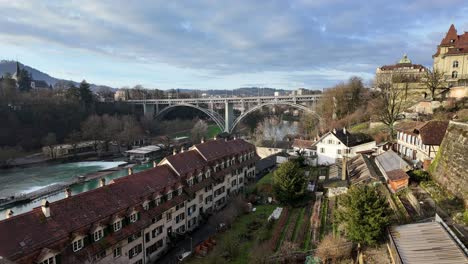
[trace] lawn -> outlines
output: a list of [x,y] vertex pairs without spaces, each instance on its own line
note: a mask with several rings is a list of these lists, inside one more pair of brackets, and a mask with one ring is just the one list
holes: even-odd
[[[214,138],[217,135],[222,132],[220,128],[215,124],[209,124],[208,127],[207,131],[205,134],[205,138],[208,139]],[[191,137],[191,130],[185,130],[183,131],[176,132],[174,133],[169,135],[169,136],[174,138],[177,137]]]
[[[236,243],[237,253],[230,260],[220,259],[222,262],[231,263],[249,263],[249,256],[252,251],[253,246],[262,239],[270,239],[273,228],[268,225],[267,218],[278,205],[260,205],[256,207],[256,211],[240,216],[228,230],[223,233],[217,234],[215,237],[217,244],[213,250],[205,257],[200,258],[194,257],[186,263],[194,264],[211,262],[212,258],[219,257],[225,255],[225,249],[228,244]],[[253,222],[258,222],[262,224],[258,229],[254,230],[249,229],[249,225],[252,225]]]
[[263,185],[268,184],[272,184],[273,182],[273,172],[269,172],[269,173],[263,176],[256,184],[257,187]]

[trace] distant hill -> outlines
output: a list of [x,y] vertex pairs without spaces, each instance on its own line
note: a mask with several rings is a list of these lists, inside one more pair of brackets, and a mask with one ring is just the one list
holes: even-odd
[[[57,83],[66,83],[73,82],[77,87],[80,83],[75,81],[69,80],[65,80],[56,78],[49,75],[48,74],[24,64],[20,63],[19,63],[21,68],[25,68],[29,73],[31,73],[33,79],[36,80],[42,80],[46,82],[54,87]],[[16,61],[2,60],[0,62],[0,76],[2,76],[7,73],[9,73],[13,75],[16,71]],[[100,85],[90,84],[91,90],[95,91],[96,90],[100,87],[102,87]]]

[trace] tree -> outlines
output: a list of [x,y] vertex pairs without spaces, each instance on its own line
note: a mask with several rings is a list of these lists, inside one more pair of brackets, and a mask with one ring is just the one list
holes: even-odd
[[94,151],[97,151],[98,141],[98,140],[102,140],[104,138],[103,133],[103,125],[102,118],[98,115],[92,114],[94,115],[89,116],[85,121],[81,123],[81,127],[82,135],[84,139],[93,140],[94,144]]
[[431,93],[431,97],[434,101],[436,91],[447,87],[447,85],[446,81],[444,77],[444,72],[441,71],[436,68],[432,69],[434,70],[428,69],[425,70],[422,80],[424,84]]
[[16,97],[16,92],[17,94],[16,87],[16,83],[14,79],[12,77],[10,73],[6,73],[4,76],[0,77],[0,99],[2,100],[6,100],[6,102],[8,102],[14,98]]
[[327,263],[330,259],[333,264],[340,260],[346,259],[351,257],[352,243],[348,241],[342,237],[335,237],[331,234],[327,234],[329,235],[325,236],[318,246],[316,251],[316,255],[322,260],[322,263]]
[[298,200],[304,197],[307,183],[307,180],[305,176],[303,171],[297,162],[287,161],[279,166],[279,168],[274,172],[273,179],[273,187],[278,200],[284,203],[293,203]]
[[143,134],[143,131],[140,125],[133,116],[123,116],[121,119],[121,131],[118,136],[120,143],[124,145],[128,148],[137,140],[140,139]]
[[19,90],[23,92],[27,92],[31,90],[31,86],[32,78],[29,72],[25,69],[21,69],[18,73],[17,71],[17,78],[18,86]]
[[397,87],[391,80],[387,80],[378,84],[379,89],[380,88],[381,92],[377,94],[377,98],[375,98],[373,102],[372,109],[373,113],[377,116],[378,120],[384,124],[389,128],[391,138],[393,139],[394,135],[394,127],[395,123],[400,117],[402,112],[405,108],[407,102],[404,96],[404,90]]
[[52,158],[55,158],[54,147],[57,143],[57,141],[55,133],[52,133],[50,132],[43,138],[42,143],[42,144],[48,148],[50,153],[50,157]]
[[76,131],[72,131],[68,136],[65,141],[71,145],[72,147],[72,151],[74,156],[76,156],[76,149],[78,145],[82,138],[81,134],[80,132],[75,130]]
[[68,98],[76,102],[80,101],[80,92],[79,88],[78,88],[72,83],[70,83],[67,90],[66,89],[66,94],[67,98]]
[[199,119],[201,120],[198,120],[191,131],[191,134],[192,142],[197,143],[206,135],[208,128],[208,127],[207,123],[203,120]]
[[384,237],[386,228],[389,224],[389,209],[386,199],[378,194],[375,187],[365,185],[363,186],[353,186],[348,191],[339,201],[339,207],[337,213],[337,221],[343,224],[348,238],[352,241],[360,243],[364,245],[375,245],[378,241]]
[[80,100],[84,105],[88,107],[89,106],[93,103],[93,95],[90,89],[90,85],[85,81],[87,80],[83,80],[80,84],[79,89],[79,96]]

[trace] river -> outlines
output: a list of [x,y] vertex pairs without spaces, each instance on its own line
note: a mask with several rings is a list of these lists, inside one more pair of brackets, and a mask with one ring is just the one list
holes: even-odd
[[[6,197],[23,193],[29,193],[54,184],[67,182],[76,177],[87,174],[116,167],[124,162],[93,161],[94,162],[79,162],[51,165],[47,165],[24,168],[17,168],[0,171],[0,197]],[[0,211],[0,220],[5,219],[6,209],[12,209],[15,215],[29,211],[33,208],[39,206],[43,197],[42,198],[20,204],[16,204],[10,207],[4,208]],[[98,178],[87,182],[75,184],[71,186],[72,195],[94,189],[98,186]],[[127,170],[119,170],[105,176],[106,182],[127,175]],[[46,196],[49,202],[56,201],[65,198],[64,190],[60,192]],[[134,172],[142,171],[152,166],[149,162],[148,164],[138,165],[134,167]]]
[[283,140],[285,136],[290,135],[296,135],[299,131],[299,122],[297,121],[291,121],[272,119],[265,119],[263,125],[264,129],[263,134],[263,138],[267,140],[279,140],[279,141]]

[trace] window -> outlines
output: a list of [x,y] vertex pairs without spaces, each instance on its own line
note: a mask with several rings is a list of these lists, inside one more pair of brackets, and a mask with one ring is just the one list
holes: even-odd
[[205,204],[207,204],[212,201],[212,195],[209,195],[209,196],[205,198]]
[[141,233],[139,232],[140,233],[136,233],[129,237],[128,238],[128,243],[130,243],[135,240],[139,238],[140,236],[141,238]]
[[172,219],[172,214],[173,213],[170,212],[166,213],[166,218],[167,222],[171,221]]
[[176,216],[176,223],[178,223],[183,220],[185,219],[185,215],[186,214],[182,213]]
[[338,155],[341,155],[341,149],[338,149],[337,152]]
[[130,222],[132,223],[136,222],[138,217],[137,218],[137,213],[134,213],[130,215]]
[[210,176],[210,171],[208,171],[210,170],[206,171],[205,176],[207,178],[211,177]]
[[160,205],[161,203],[161,199],[162,198],[158,197],[156,199],[156,206]]
[[188,208],[187,216],[188,215],[189,216],[196,211],[196,205],[192,205],[192,206]]
[[187,180],[188,185],[191,186],[193,185],[193,177],[191,177],[191,178]]
[[334,144],[334,143],[333,139],[328,139],[328,144]]
[[117,221],[113,223],[113,228],[114,232],[119,231],[122,227],[122,221],[120,220]]
[[57,263],[55,261],[55,256],[48,258],[38,264],[53,264]]
[[199,203],[202,203],[203,201],[203,194],[200,194],[199,197]]
[[103,231],[104,230],[100,229],[94,232],[94,241],[99,241],[104,235]]
[[140,253],[142,252],[142,244],[138,244],[138,245],[129,250],[128,253],[129,259],[133,258],[134,257]]
[[184,208],[184,203],[179,203],[181,204],[176,205],[176,211],[182,208]]
[[453,68],[458,68],[458,61],[453,61]]
[[231,186],[235,186],[237,183],[236,184],[236,179],[234,179],[233,181],[232,179]]
[[171,200],[172,198],[172,192],[168,192],[167,195],[167,200]]
[[76,240],[72,243],[73,251],[76,252],[83,248],[83,242],[84,242],[82,238],[77,240]]
[[457,71],[453,71],[452,74],[452,78],[457,78],[458,76],[458,72]]
[[324,148],[320,148],[320,153],[324,153],[325,151],[325,149]]
[[143,204],[143,208],[145,211],[149,209],[149,202],[147,201],[146,200]]
[[118,247],[113,249],[113,254],[114,258],[120,257],[121,255],[121,247]]
[[160,226],[156,227],[156,228],[152,230],[152,238],[154,238],[159,235],[163,232],[163,226]]

